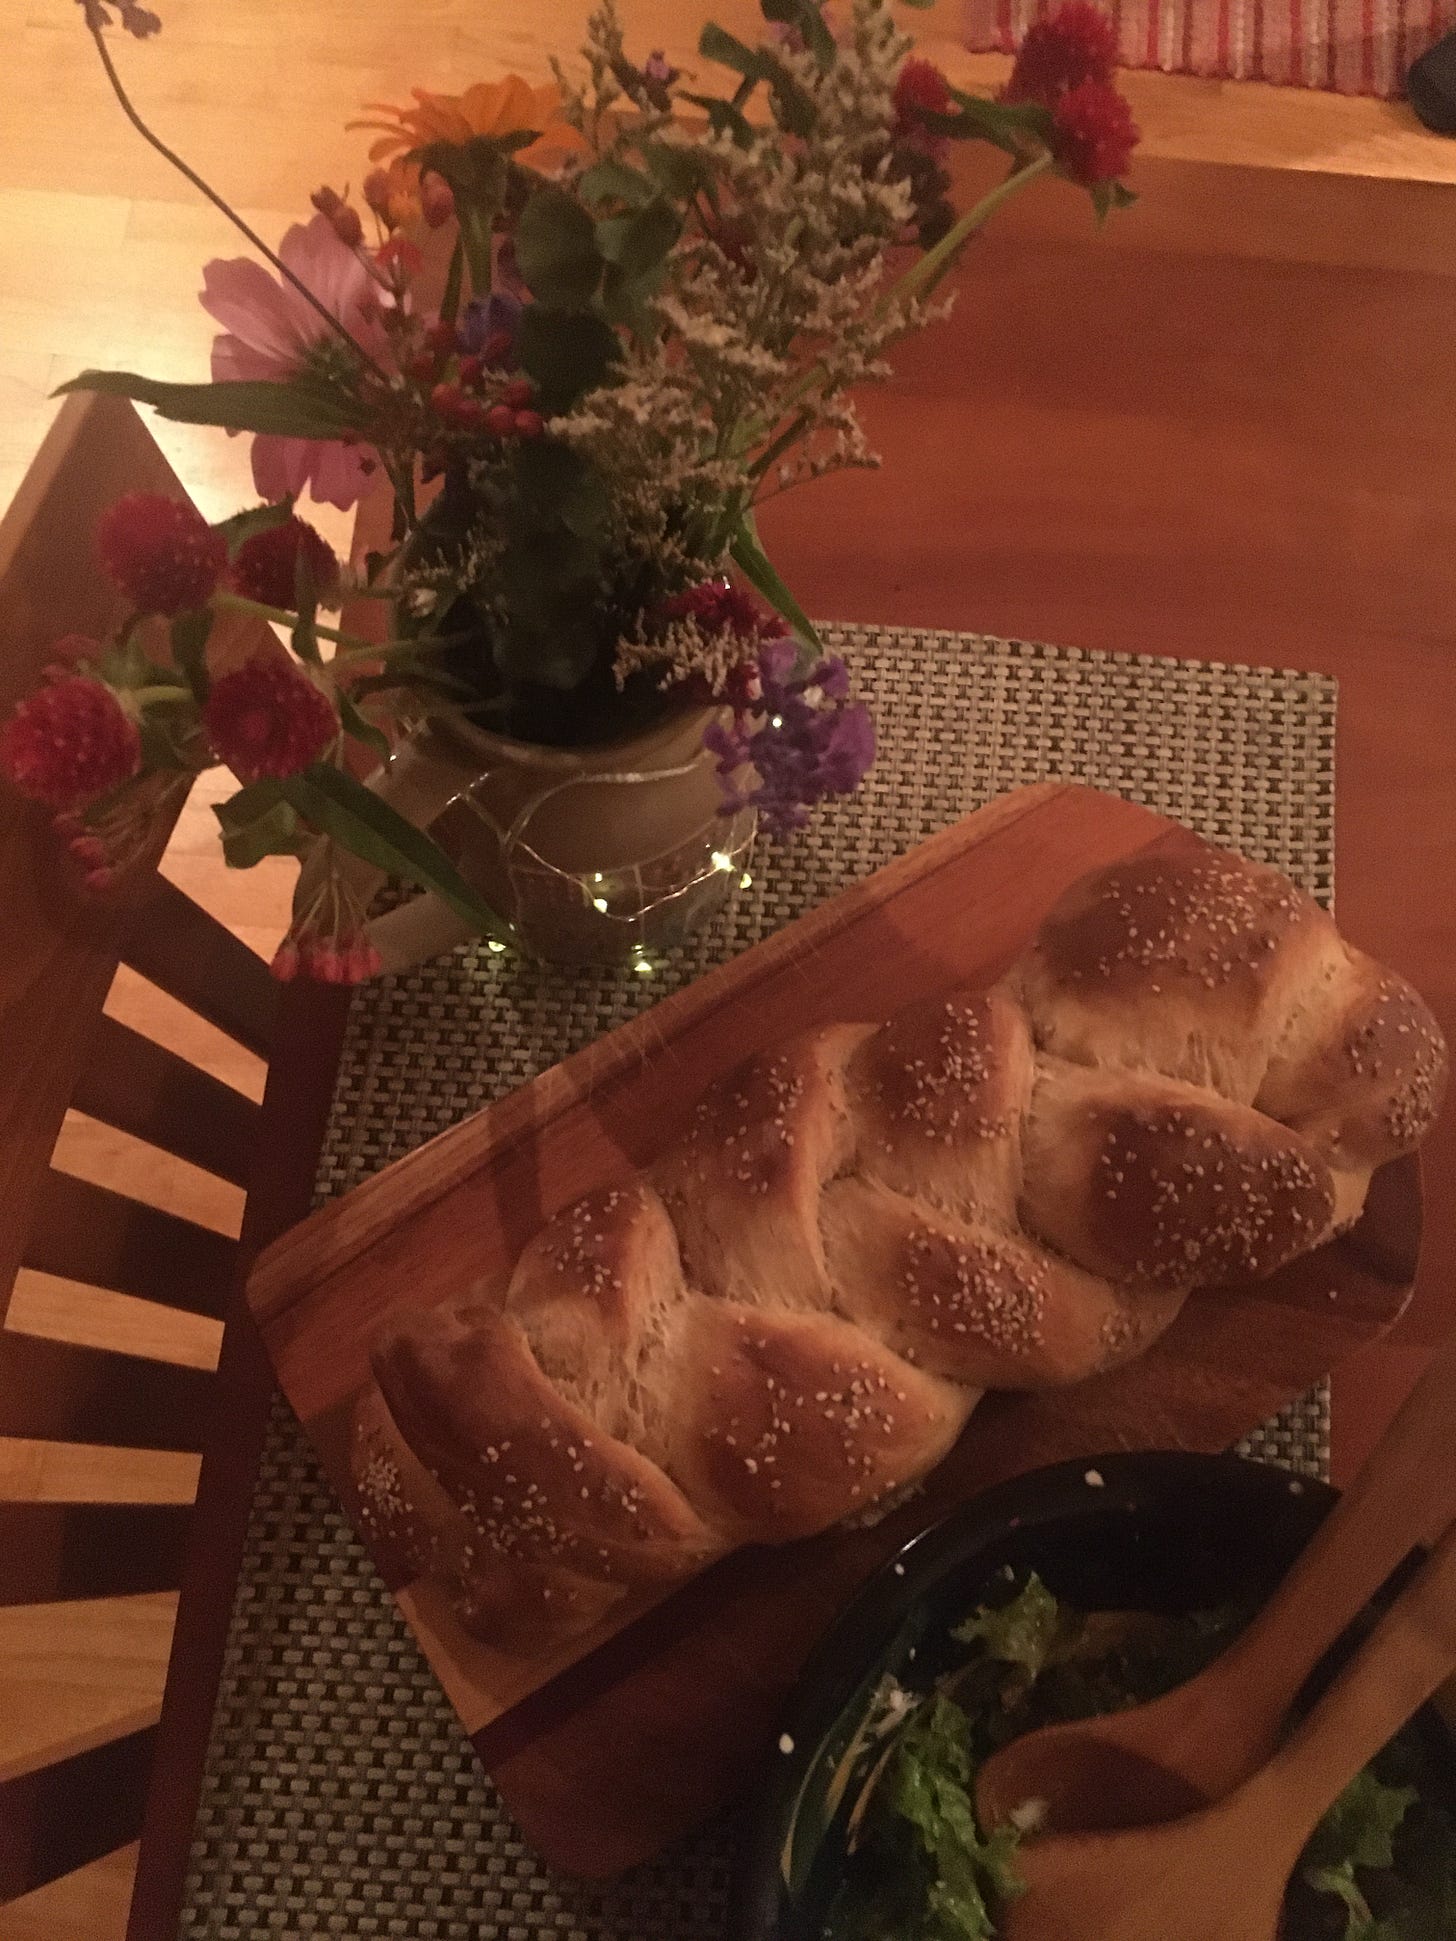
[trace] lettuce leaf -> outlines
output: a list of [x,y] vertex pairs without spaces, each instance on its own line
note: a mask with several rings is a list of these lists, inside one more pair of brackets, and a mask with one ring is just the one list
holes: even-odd
[[995,1934],[994,1907],[1022,1889],[1012,1860],[1018,1837],[1013,1829],[1001,1829],[987,1839],[981,1836],[971,1795],[972,1770],[969,1723],[957,1704],[942,1696],[935,1696],[906,1724],[885,1779],[881,1807],[914,1830],[920,1852],[933,1869],[920,1926],[905,1931],[917,1941],[989,1941]]
[[1064,1622],[1056,1599],[1035,1572],[1031,1572],[1023,1589],[1010,1602],[998,1608],[983,1608],[951,1633],[956,1641],[967,1645],[979,1643],[992,1658],[1024,1670],[1034,1680],[1042,1671],[1060,1639]]

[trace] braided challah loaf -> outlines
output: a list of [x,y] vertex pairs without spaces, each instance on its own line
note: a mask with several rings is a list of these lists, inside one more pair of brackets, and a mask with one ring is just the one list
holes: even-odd
[[883,1025],[830,1024],[750,1059],[702,1097],[686,1136],[641,1177],[593,1194],[550,1221],[524,1250],[508,1283],[408,1317],[380,1338],[356,1427],[354,1470],[360,1515],[397,1577],[441,1576],[467,1629],[510,1651],[535,1652],[596,1623],[627,1590],[673,1583],[739,1543],[800,1537],[867,1510],[922,1478],[952,1445],[983,1390],[1070,1384],[1138,1354],[1172,1322],[1191,1287],[1264,1277],[1357,1217],[1374,1167],[1414,1147],[1439,1109],[1446,1053],[1428,1010],[1409,986],[1342,942],[1329,915],[1275,872],[1209,847],[1125,862],[1072,888],[1001,984],[916,1005]]

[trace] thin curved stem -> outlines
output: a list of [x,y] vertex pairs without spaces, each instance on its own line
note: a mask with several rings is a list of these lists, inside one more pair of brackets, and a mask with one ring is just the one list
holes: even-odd
[[307,302],[328,326],[382,379],[386,373],[346,327],[206,180],[147,126],[126,92],[100,28],[87,14],[86,25],[96,45],[110,86],[128,119],[144,140],[225,216],[244,237]]

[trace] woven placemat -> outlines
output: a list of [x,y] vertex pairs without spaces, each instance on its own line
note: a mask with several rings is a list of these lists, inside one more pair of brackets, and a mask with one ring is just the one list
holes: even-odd
[[[1048,777],[1072,777],[1139,800],[1288,873],[1324,901],[1331,901],[1335,683],[1319,675],[1128,657],[942,633],[830,628],[878,722],[881,754],[865,786],[780,853],[761,851],[727,915],[648,977],[621,971],[558,973],[472,949],[363,990],[354,1007],[317,1188],[320,1199],[338,1193],[997,794]],[[193,1849],[182,1933],[215,1941],[253,1941],[262,1936],[404,1937],[412,1941],[712,1941],[722,1930],[734,1835],[725,1821],[605,1890],[551,1877],[520,1840],[288,1409],[275,1406],[239,1583]],[[1319,1474],[1328,1452],[1327,1394],[1319,1391],[1250,1440],[1255,1453]]]

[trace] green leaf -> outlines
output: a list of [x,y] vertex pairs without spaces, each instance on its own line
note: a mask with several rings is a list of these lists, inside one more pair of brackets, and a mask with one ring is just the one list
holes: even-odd
[[641,337],[650,337],[653,326],[645,305],[659,292],[665,279],[668,257],[682,230],[681,218],[671,205],[659,198],[630,214],[605,219],[597,224],[598,247],[607,261],[601,304],[608,320],[629,326]]
[[923,1931],[938,1941],[989,1941],[994,1933],[994,1905],[1023,1891],[1012,1860],[1018,1837],[1010,1827],[983,1842],[971,1796],[970,1727],[965,1715],[953,1701],[938,1695],[923,1705],[901,1731],[878,1804],[914,1828],[923,1856],[934,1866],[934,1877],[925,1894],[925,1910],[931,1921]]
[[1015,157],[1025,157],[1029,150],[1047,146],[1053,132],[1052,112],[1038,103],[1002,103],[952,88],[950,93],[957,105],[956,112],[941,114],[926,111],[920,116],[929,132],[952,139],[980,139]]
[[650,201],[657,191],[652,176],[619,161],[608,159],[593,165],[578,178],[576,189],[581,201],[594,208],[604,202],[619,201],[636,208]]
[[382,761],[388,760],[392,749],[389,738],[378,726],[367,719],[348,692],[340,690],[337,696],[340,718],[346,733],[376,753]]
[[316,763],[303,774],[280,781],[280,792],[300,817],[362,859],[437,895],[480,934],[510,941],[510,926],[468,885],[448,857],[435,843],[346,771]]
[[745,149],[750,147],[754,139],[753,127],[737,105],[721,98],[684,91],[679,98],[703,109],[707,115],[710,127],[715,134],[727,133],[738,147]]
[[659,141],[650,141],[642,144],[640,152],[645,165],[660,188],[668,195],[684,202],[690,201],[699,191],[712,192],[715,186],[712,163],[700,150]]
[[229,798],[213,806],[215,814],[224,831],[241,828],[261,815],[282,799],[281,783],[273,778],[265,778],[241,787]]
[[601,474],[586,455],[555,440],[524,441],[517,449],[512,466],[517,531],[532,527],[559,525],[583,540],[592,540],[600,536],[610,508],[609,494]]
[[1306,1849],[1305,1860],[1311,1867],[1337,1866],[1346,1861],[1360,1868],[1387,1869],[1393,1864],[1393,1838],[1418,1796],[1415,1788],[1386,1786],[1369,1768],[1356,1777],[1327,1811]]
[[539,303],[528,305],[522,313],[517,340],[517,353],[524,371],[538,384],[540,409],[550,416],[570,409],[582,395],[607,381],[621,353],[621,345],[609,324],[591,312],[562,310]]
[[219,523],[215,529],[224,536],[228,549],[229,559],[234,559],[243,544],[254,536],[285,524],[293,514],[294,500],[291,495],[280,501],[257,506],[238,513]]
[[246,380],[188,384],[170,383],[131,373],[88,370],[58,387],[55,395],[83,391],[122,396],[151,406],[171,421],[217,426],[235,431],[331,440],[345,432],[368,430],[362,405],[339,388],[305,376],[287,380]]
[[1138,199],[1137,194],[1118,181],[1096,183],[1088,190],[1099,225],[1105,222],[1110,213],[1131,207]]
[[801,640],[818,652],[822,652],[822,644],[815,628],[763,550],[751,510],[745,510],[730,545],[731,556],[752,585],[790,625]]
[[[823,17],[820,0],[761,0],[761,10],[765,20],[796,29],[822,69],[832,66],[837,56],[837,48],[833,35]],[[905,0],[905,4],[924,6],[934,5],[934,0]]]
[[682,223],[678,214],[666,201],[656,198],[632,213],[604,219],[596,225],[596,246],[607,263],[629,278],[640,278],[660,268],[681,234]]
[[537,300],[564,310],[582,310],[590,303],[603,270],[591,215],[576,199],[555,184],[547,184],[534,193],[523,208],[515,233],[516,261],[521,276]]
[[296,812],[277,792],[277,784],[269,784],[269,797],[254,797],[252,809],[244,811],[238,807],[252,792],[244,790],[227,802],[214,806],[222,831],[222,846],[227,865],[234,868],[250,868],[267,856],[297,854],[299,845],[299,822]]
[[1034,1571],[1021,1591],[1009,1602],[997,1609],[986,1609],[951,1632],[956,1641],[966,1644],[981,1643],[989,1655],[1004,1663],[1020,1667],[1034,1678],[1039,1674],[1058,1641],[1062,1626],[1059,1604]]
[[198,703],[205,702],[210,688],[210,680],[206,663],[205,652],[214,617],[210,608],[182,615],[172,622],[170,636],[173,658],[185,677]]
[[728,67],[749,82],[765,81],[773,96],[777,120],[788,133],[802,137],[812,132],[819,114],[812,98],[776,54],[769,49],[752,47],[714,23],[707,23],[701,31],[698,51],[703,57]]
[[154,706],[147,709],[139,724],[139,738],[144,769],[149,771],[184,770],[194,766],[188,760],[182,743],[195,727],[195,717],[190,711],[184,716],[179,715],[174,706]]

